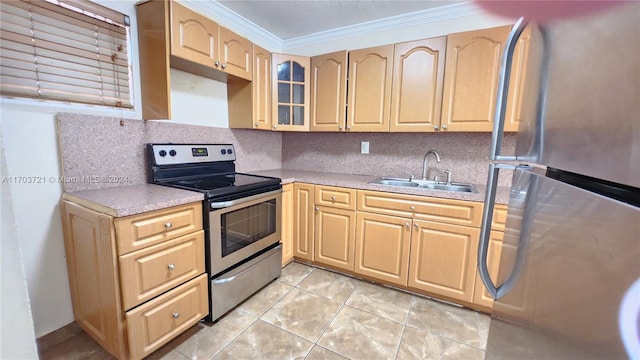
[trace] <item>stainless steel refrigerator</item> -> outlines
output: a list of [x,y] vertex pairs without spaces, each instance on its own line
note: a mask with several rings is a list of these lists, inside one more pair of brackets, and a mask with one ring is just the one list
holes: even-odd
[[[502,133],[514,45],[527,21],[522,19],[513,27],[503,59],[489,172],[478,263],[478,269],[488,292],[495,298],[486,351],[486,359],[640,359],[640,2],[619,5],[598,13],[541,25],[529,24],[534,29],[530,44],[521,122],[514,156],[502,154]],[[487,263],[489,237],[498,173],[506,169],[513,172],[506,227],[497,274],[490,274]]]

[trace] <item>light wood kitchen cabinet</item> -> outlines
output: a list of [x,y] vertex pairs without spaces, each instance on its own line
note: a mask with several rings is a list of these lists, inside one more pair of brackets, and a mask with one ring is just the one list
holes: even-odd
[[409,263],[409,255],[412,231],[412,219],[362,212],[358,212],[357,217],[355,251],[355,263],[354,272],[398,285],[407,286]]
[[138,36],[142,98],[143,119],[171,119],[170,78],[170,67],[220,81],[252,81],[253,66],[252,42],[220,26],[213,21],[173,1],[162,1],[147,1],[136,4],[136,11],[138,22]]
[[310,112],[309,108],[310,100],[309,82],[310,76],[310,58],[306,57],[283,54],[272,54],[272,123],[273,121],[272,129],[280,131],[309,131],[309,116]]
[[472,302],[476,273],[478,239],[480,230],[472,227],[444,224],[428,221],[413,220],[417,227],[412,238],[408,285],[411,287],[426,291],[433,294],[442,295],[452,299],[468,302]]
[[310,128],[311,131],[345,131],[346,102],[347,82],[348,54],[346,50],[317,56],[311,58],[311,71]]
[[219,25],[213,21],[173,1],[169,1],[171,30],[170,34],[171,44],[171,55],[176,57],[210,67],[228,74],[248,80],[252,80],[252,43],[248,40]]
[[505,44],[510,31],[510,26],[492,28],[452,34],[447,36],[447,46],[442,110],[441,131],[492,132],[493,124],[500,66]]
[[229,128],[236,128],[254,129],[265,130],[272,130],[272,111],[271,52],[254,44],[253,47],[253,74],[251,82],[241,81],[230,81],[227,85],[227,94],[229,118]]
[[356,215],[355,211],[356,201],[356,190],[352,189],[327,186],[315,186],[315,190],[314,253],[314,261],[323,264],[347,270],[354,271]]
[[394,49],[392,44],[378,47],[349,51],[349,65],[347,115],[346,131],[371,132],[389,132],[389,127],[393,65],[393,59]]
[[504,131],[511,132],[517,132],[521,120],[526,117],[531,117],[535,116],[537,101],[523,101],[526,99],[536,99],[538,94],[534,92],[538,89],[537,85],[531,85],[535,81],[540,81],[532,77],[539,75],[540,65],[531,60],[532,28],[528,25],[523,31],[515,47],[512,65],[510,73],[510,81],[505,118]]
[[[494,283],[497,284],[498,278],[498,273],[500,262],[500,257],[503,245],[504,232],[500,231],[491,231],[487,256],[487,263],[490,276]],[[491,308],[493,305],[493,298],[488,293],[478,273],[476,276],[474,294],[472,303]]]
[[281,233],[282,255],[282,265],[284,266],[293,260],[294,253],[293,249],[294,237],[293,238],[294,230],[294,184],[285,184],[282,188],[282,229]]
[[430,132],[437,131],[440,127],[446,44],[446,37],[439,37],[430,39],[420,40],[395,44],[393,66],[393,81],[391,102],[390,132]]
[[[74,316],[79,326],[110,353],[120,359],[139,359],[148,355],[208,315],[208,288],[204,265],[204,234],[202,228],[202,203],[195,203],[119,218],[115,218],[63,199],[61,205],[67,265]],[[191,222],[187,219],[199,219]]]
[[315,209],[314,262],[346,270],[353,271],[354,269],[356,215],[355,211],[316,205]]
[[295,258],[309,261],[313,261],[314,255],[314,245],[313,241],[314,231],[314,184],[294,183],[293,194],[293,253]]
[[477,227],[481,225],[483,204],[482,203],[460,200],[409,195],[363,190],[359,190],[357,200],[358,202],[357,207],[358,211],[363,211],[402,217],[413,218],[421,220],[427,220],[458,225]]

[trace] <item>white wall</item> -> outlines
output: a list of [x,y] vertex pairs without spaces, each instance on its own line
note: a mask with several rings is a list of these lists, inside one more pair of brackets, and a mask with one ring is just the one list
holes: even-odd
[[[0,290],[0,315],[1,319],[0,330],[0,359],[30,359],[37,358],[37,353],[32,316],[28,295],[26,279],[23,266],[22,256],[18,240],[12,196],[10,187],[4,184],[1,188],[1,237],[2,249],[0,255],[0,271],[2,275]],[[1,176],[10,176],[6,164],[4,153],[4,143],[0,136],[1,162]]]
[[[134,98],[135,110],[111,110],[93,106],[71,105],[24,100],[0,99],[0,131],[4,140],[3,152],[6,157],[8,173],[12,176],[42,176],[46,179],[44,184],[10,184],[9,189],[13,194],[13,204],[6,207],[14,213],[17,230],[15,234],[22,254],[36,337],[40,337],[73,321],[73,317],[68,282],[60,213],[58,204],[62,191],[61,184],[48,182],[49,177],[61,176],[60,157],[56,130],[55,113],[68,112],[136,119],[141,119],[140,82],[137,46],[137,25],[134,5],[137,0],[93,0],[96,2],[129,15],[131,19],[131,61],[133,70]],[[171,70],[171,90],[173,114],[171,122],[218,127],[228,127],[228,116],[225,84],[178,71]],[[3,240],[1,252],[5,253],[5,244]],[[17,282],[21,279],[6,279]]]

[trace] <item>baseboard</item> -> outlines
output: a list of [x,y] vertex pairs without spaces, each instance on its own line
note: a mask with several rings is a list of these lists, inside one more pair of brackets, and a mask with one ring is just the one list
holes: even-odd
[[40,337],[36,339],[37,348],[39,353],[41,353],[83,332],[83,331],[75,321],[74,321],[60,328]]

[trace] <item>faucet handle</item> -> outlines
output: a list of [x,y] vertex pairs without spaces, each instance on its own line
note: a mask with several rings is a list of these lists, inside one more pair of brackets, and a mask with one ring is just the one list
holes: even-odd
[[414,180],[414,176],[411,172],[407,171],[405,171],[403,172],[410,175],[409,180],[409,181],[413,181]]
[[447,169],[443,172],[447,175],[446,180],[446,184],[449,185],[451,184],[452,176],[452,171],[449,169]]
[[433,180],[436,184],[439,183],[439,174],[435,174],[437,175],[434,175]]

